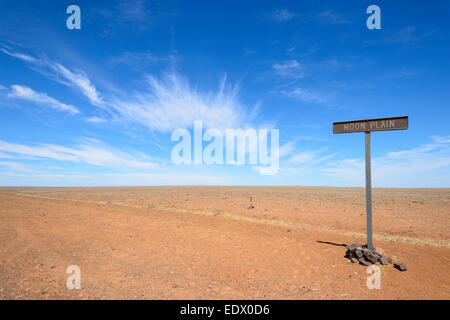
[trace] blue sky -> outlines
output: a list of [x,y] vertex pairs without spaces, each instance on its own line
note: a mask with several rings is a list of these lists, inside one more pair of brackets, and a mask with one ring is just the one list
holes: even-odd
[[[450,187],[450,61],[450,3],[446,1],[272,1],[17,1],[0,3],[0,186],[153,185],[199,184],[206,185],[285,185],[364,186],[364,133],[332,135],[332,121],[409,115],[409,130],[372,133],[373,185],[377,187]],[[207,128],[279,128],[280,168],[276,175],[262,175],[250,165],[173,165],[170,152],[177,143],[170,140],[171,132],[179,127],[192,130],[193,120],[202,120]],[[81,9],[81,30],[68,30],[66,7],[76,3]],[[381,8],[381,30],[368,30],[366,8],[373,3]]]

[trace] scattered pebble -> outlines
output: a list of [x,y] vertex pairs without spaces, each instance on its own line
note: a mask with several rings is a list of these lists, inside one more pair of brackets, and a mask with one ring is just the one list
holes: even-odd
[[407,269],[406,265],[403,263],[396,263],[395,262],[394,267],[397,269],[401,271],[406,271]]

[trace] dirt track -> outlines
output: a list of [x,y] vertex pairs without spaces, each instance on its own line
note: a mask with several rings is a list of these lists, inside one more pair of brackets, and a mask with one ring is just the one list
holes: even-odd
[[[381,266],[381,290],[369,290],[366,286],[366,267],[350,263],[344,258],[345,248],[338,245],[357,242],[364,243],[365,229],[364,190],[355,188],[257,187],[147,187],[143,188],[0,188],[0,298],[9,299],[233,299],[450,299],[450,189],[376,189],[373,196],[375,244],[383,248],[395,261],[407,263],[408,270],[402,273],[390,266]],[[66,286],[66,267],[77,264],[81,269],[81,290],[68,290]],[[251,196],[255,208],[249,209]]]

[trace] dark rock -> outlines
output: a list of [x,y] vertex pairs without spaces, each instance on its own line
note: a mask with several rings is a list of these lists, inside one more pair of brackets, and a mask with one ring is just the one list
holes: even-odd
[[367,251],[363,251],[363,256],[364,254],[365,259],[373,264],[375,264],[378,260],[379,256],[378,255],[373,253],[372,251],[368,250]]
[[384,250],[383,249],[379,247],[375,247],[375,251],[374,249],[375,253],[376,253],[381,256],[385,255],[384,254]]
[[397,269],[401,271],[406,271],[407,269],[406,265],[402,263],[396,263],[395,262],[394,267]]
[[350,259],[357,257],[355,256],[354,251],[351,250],[347,250],[346,253],[346,257]]
[[363,258],[363,256],[364,256],[362,251],[360,250],[355,250],[354,252],[357,258]]
[[386,256],[383,256],[379,258],[378,261],[383,265],[391,264],[392,263],[392,259],[391,258]]
[[353,244],[349,245],[346,245],[346,247],[347,249],[352,251],[356,249],[358,247],[362,247],[362,245],[360,244]]
[[363,258],[358,259],[358,261],[363,265],[368,266],[372,265],[372,263],[368,261],[367,261]]
[[366,260],[372,263],[372,264],[376,264],[377,261],[378,263],[378,257],[374,256],[368,256],[370,257],[366,257]]
[[358,263],[359,262],[358,259],[354,258],[351,258],[351,262],[354,263]]

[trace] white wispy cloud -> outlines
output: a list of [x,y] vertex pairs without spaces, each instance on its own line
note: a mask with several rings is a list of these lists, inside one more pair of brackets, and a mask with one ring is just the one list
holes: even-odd
[[356,64],[355,63],[339,60],[335,58],[331,58],[326,60],[319,64],[324,68],[345,68],[343,69],[352,68],[356,66]]
[[283,22],[288,21],[295,17],[297,15],[285,8],[281,8],[283,9],[278,9],[271,12],[266,15],[266,17],[270,20],[278,22]]
[[63,103],[49,96],[45,93],[37,92],[26,86],[16,85],[12,85],[7,97],[20,99],[33,102],[41,105],[48,106],[54,109],[61,111],[66,111],[74,114],[79,113],[79,110],[73,106]]
[[297,165],[305,165],[309,166],[316,165],[336,156],[342,151],[329,154],[324,154],[325,151],[328,150],[328,147],[318,149],[314,150],[305,150],[298,152],[286,161],[289,163]]
[[7,154],[0,152],[0,159],[14,159],[17,158],[9,154]]
[[424,39],[434,35],[438,32],[434,30],[422,32],[418,32],[415,26],[407,26],[397,31],[399,32],[392,33],[392,35],[385,37],[380,38],[382,39],[376,40],[366,40],[365,43],[370,44],[395,43],[412,44],[422,41]]
[[280,146],[279,151],[279,157],[282,158],[287,156],[293,153],[295,149],[295,147],[296,141],[290,141]]
[[[340,151],[332,153],[327,153],[328,147],[324,147],[317,149],[307,150],[296,147],[298,141],[296,140],[288,142],[281,146],[279,155],[280,159],[280,166],[277,177],[287,177],[298,176],[299,179],[316,174],[317,174],[327,160],[334,158],[344,151]],[[253,169],[258,172],[259,167],[254,167]]]
[[6,161],[0,161],[0,166],[7,167],[15,171],[29,171],[29,170],[28,166],[18,162]]
[[139,67],[140,68],[155,64],[162,61],[166,60],[168,59],[163,59],[150,52],[137,52],[127,51],[115,56],[110,56],[107,60],[108,63],[113,64],[121,64],[134,69]]
[[191,127],[195,120],[202,120],[204,126],[221,129],[230,128],[239,128],[248,126],[255,117],[258,105],[248,109],[241,103],[238,96],[240,85],[232,86],[227,85],[225,76],[222,80],[216,92],[201,92],[191,87],[187,79],[176,73],[167,73],[161,78],[147,77],[147,90],[138,92],[134,92],[125,99],[115,99],[111,102],[111,106],[123,119],[144,125],[150,129],[168,133],[174,129]]
[[104,118],[93,116],[94,117],[90,117],[85,120],[92,123],[105,123],[107,120]]
[[296,79],[302,78],[304,77],[304,73],[302,68],[298,61],[294,60],[288,60],[272,65],[272,70],[273,68],[274,72],[280,76],[285,77]]
[[[281,163],[279,175],[288,175],[304,173],[308,171],[316,170],[317,169],[316,165],[334,157],[343,152],[343,151],[332,153],[326,153],[329,147],[325,147],[313,150],[305,150],[301,145],[301,141],[322,141],[324,140],[314,137],[300,135],[295,137],[295,139],[282,144],[279,148],[279,156]],[[253,169],[258,169],[261,167],[256,167]]]
[[156,24],[161,18],[167,18],[167,15],[171,15],[171,13],[164,10],[154,10],[151,8],[155,5],[155,1],[139,0],[117,0],[113,1],[110,1],[108,6],[105,6],[100,3],[90,6],[88,14],[94,20],[98,20],[97,24],[100,30],[99,35],[103,37],[116,37],[118,31],[125,28],[128,32],[139,33],[147,29],[151,26]]
[[321,21],[333,24],[349,24],[352,22],[348,19],[344,18],[339,14],[332,11],[325,11],[320,13],[319,12],[318,16]]
[[95,87],[91,82],[89,78],[84,74],[80,72],[75,72],[71,71],[62,65],[58,63],[53,63],[49,62],[48,65],[51,69],[55,71],[58,81],[71,87],[79,91],[88,98],[91,103],[96,106],[103,106],[104,103],[100,95]]
[[433,168],[440,165],[445,164],[450,164],[450,136],[433,136],[432,139],[433,142],[431,143],[419,145],[419,146],[408,150],[404,150],[393,152],[388,152],[385,157],[381,157],[376,160],[381,164],[385,161],[391,161],[395,160],[402,161],[406,159],[409,160],[431,159],[434,158],[435,160],[425,165],[425,168]]
[[66,161],[78,163],[85,163],[96,166],[128,169],[130,168],[151,169],[159,167],[157,163],[149,161],[150,157],[135,152],[131,153],[127,153],[110,147],[99,141],[91,139],[85,139],[85,142],[75,147],[66,147],[58,145],[48,144],[27,145],[11,143],[0,141],[0,151],[13,155],[17,158],[36,160],[49,160]]
[[[281,95],[296,100],[311,103],[326,105],[334,105],[334,100],[329,93],[325,93],[322,89],[299,87],[299,79],[305,78],[305,66],[296,60],[287,60],[272,65],[272,71],[281,78],[285,82],[277,86],[277,89],[272,90],[271,93]],[[319,64],[308,64],[308,69],[320,67],[323,68],[325,67],[329,69],[331,65],[334,69],[335,68],[344,66],[344,64],[334,59],[331,59]],[[350,66],[346,64],[345,67]]]
[[169,172],[143,172],[109,173],[88,173],[68,171],[52,172],[44,171],[38,172],[33,170],[32,172],[6,172],[2,174],[1,186],[17,186],[17,180],[21,181],[20,185],[36,186],[38,181],[39,186],[136,186],[161,186],[166,185],[170,186],[177,185],[235,185],[236,181],[226,175],[209,174],[204,172],[198,173],[190,171],[172,170]]
[[[53,72],[53,79],[78,91],[88,98],[91,104],[109,112],[114,120],[125,122],[137,123],[153,130],[164,132],[168,132],[174,129],[191,127],[195,120],[201,120],[206,127],[212,127],[221,129],[249,127],[256,118],[258,104],[250,108],[243,105],[239,99],[239,84],[233,86],[229,85],[224,76],[215,92],[207,91],[203,92],[190,86],[189,81],[176,72],[165,73],[162,77],[148,76],[146,80],[147,85],[146,89],[124,92],[119,87],[115,93],[101,94],[85,73],[81,71],[73,71],[59,63],[44,59],[23,59],[22,54],[14,53],[12,55],[36,66],[38,71],[49,77],[49,71]],[[98,122],[99,118],[91,117],[90,122]],[[117,96],[117,91],[122,93]]]
[[[450,176],[450,170],[442,170],[442,168],[450,168],[450,136],[439,137],[432,137],[433,143],[423,144],[411,149],[387,153],[383,156],[372,159],[372,177],[375,186],[413,186],[417,187],[424,186],[449,186]],[[346,183],[350,185],[363,185],[364,179],[364,159],[342,159],[344,160],[331,161],[327,163],[327,166],[320,171],[335,178],[342,183]]]
[[378,78],[380,80],[389,80],[403,78],[408,78],[415,77],[419,76],[422,72],[421,70],[414,70],[402,68],[396,68],[392,70],[391,70],[379,75]]
[[450,144],[450,136],[433,136],[432,138],[435,143],[439,145],[438,146],[445,144]]
[[296,164],[300,164],[307,163],[311,161],[316,158],[318,153],[325,151],[322,149],[323,150],[307,151],[303,151],[299,153],[296,154],[287,161]]
[[281,94],[287,97],[298,100],[306,102],[308,102],[320,104],[327,104],[329,103],[329,99],[323,95],[317,92],[313,91],[309,89],[297,87],[297,88],[292,89],[288,90],[281,90]]
[[91,82],[87,75],[82,72],[76,72],[70,70],[61,64],[47,59],[40,59],[21,53],[1,48],[1,51],[9,55],[24,61],[32,65],[34,69],[46,76],[81,93],[94,105],[100,107],[105,107],[104,101],[102,99],[96,88]]
[[23,54],[24,53],[14,52],[9,50],[5,47],[1,48],[0,47],[0,51],[1,51],[6,54],[22,60],[27,62],[34,63],[39,63],[39,60],[29,55]]
[[118,4],[118,10],[120,13],[119,19],[136,22],[141,22],[149,19],[150,11],[146,8],[146,4],[144,0],[128,0],[126,1],[120,1]]

